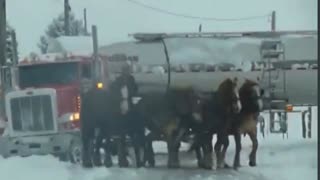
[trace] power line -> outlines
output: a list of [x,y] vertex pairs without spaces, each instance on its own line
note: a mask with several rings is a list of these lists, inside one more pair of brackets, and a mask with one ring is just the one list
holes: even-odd
[[240,21],[258,19],[263,18],[270,17],[271,14],[269,13],[265,15],[255,16],[246,17],[240,18],[221,18],[207,17],[195,16],[183,14],[173,12],[158,8],[145,4],[135,0],[127,0],[130,2],[145,8],[156,11],[161,13],[170,15],[179,17],[191,19],[195,19],[209,21]]

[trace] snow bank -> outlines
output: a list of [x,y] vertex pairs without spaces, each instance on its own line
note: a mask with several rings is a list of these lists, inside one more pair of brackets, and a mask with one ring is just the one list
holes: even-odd
[[[301,133],[301,119],[300,114],[292,113],[288,115],[289,135],[288,139],[283,139],[281,134],[273,134],[267,133],[264,139],[259,132],[258,136],[259,142],[259,148],[257,154],[257,167],[252,168],[248,166],[248,156],[251,150],[251,142],[248,136],[242,138],[241,167],[239,171],[227,170],[216,170],[209,171],[196,168],[195,154],[185,152],[188,148],[187,144],[182,143],[180,158],[182,169],[170,170],[166,168],[167,156],[167,148],[165,142],[157,142],[153,143],[156,154],[156,161],[157,167],[153,169],[118,168],[117,166],[107,169],[103,167],[99,168],[87,169],[67,163],[60,162],[55,158],[51,156],[34,156],[25,158],[17,157],[6,159],[0,158],[0,173],[1,179],[22,180],[105,180],[109,179],[124,180],[150,180],[227,180],[270,180],[274,179],[281,180],[300,180],[304,179],[313,180],[317,180],[317,170],[318,166],[317,161],[317,107],[312,107],[312,114],[313,118],[312,125],[312,139],[303,139]],[[226,161],[231,165],[233,161],[234,153],[235,148],[233,138],[230,137],[230,147],[227,152]],[[263,114],[267,124],[268,120],[268,114]],[[304,108],[294,108],[297,109],[306,109]],[[215,142],[215,136],[213,141]]]
[[0,168],[1,174],[0,172],[1,179],[24,180],[44,180],[42,179],[51,180],[68,180],[73,176],[69,173],[67,164],[60,162],[52,156],[33,156],[26,158],[15,157],[8,159],[0,159]]

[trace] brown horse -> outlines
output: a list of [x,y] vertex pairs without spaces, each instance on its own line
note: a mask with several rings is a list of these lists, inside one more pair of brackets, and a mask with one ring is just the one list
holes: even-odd
[[249,166],[256,166],[256,154],[258,146],[257,133],[257,126],[259,113],[263,110],[263,104],[262,97],[264,93],[264,90],[260,88],[258,83],[251,80],[246,79],[246,80],[239,90],[240,98],[242,105],[242,109],[239,116],[239,120],[234,123],[231,128],[229,133],[234,135],[236,147],[236,151],[234,163],[234,168],[237,169],[240,165],[241,138],[241,134],[248,134],[252,142],[252,150],[249,157]]
[[202,109],[203,122],[197,126],[193,126],[193,130],[196,135],[195,140],[190,150],[195,149],[198,161],[198,166],[207,169],[211,169],[213,165],[212,158],[212,154],[213,150],[212,145],[212,138],[213,134],[217,134],[217,142],[215,145],[215,149],[217,160],[218,167],[224,167],[225,151],[221,151],[222,144],[225,148],[229,145],[228,135],[228,131],[230,126],[236,118],[235,118],[241,110],[241,105],[237,85],[237,77],[233,80],[228,78],[220,84],[216,92],[212,93],[210,97],[203,102]]
[[199,102],[199,98],[193,88],[186,87],[188,88],[170,88],[165,94],[156,92],[143,95],[141,101],[137,104],[137,108],[142,118],[144,118],[146,127],[146,141],[145,160],[151,166],[155,166],[154,154],[152,146],[152,140],[163,140],[167,142],[168,152],[168,168],[176,168],[180,167],[178,154],[181,140],[189,128],[191,124],[201,122],[202,119],[201,114],[201,108]]

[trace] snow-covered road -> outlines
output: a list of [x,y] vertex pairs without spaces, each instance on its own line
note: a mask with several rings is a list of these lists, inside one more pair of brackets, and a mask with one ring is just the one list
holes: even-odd
[[[104,168],[84,169],[81,167],[67,163],[61,162],[51,156],[35,156],[24,158],[16,157],[8,159],[0,159],[0,178],[4,180],[101,180],[105,180],[109,179],[120,180],[181,180],[210,180],[269,180],[273,179],[278,180],[316,180],[318,164],[317,161],[317,135],[318,131],[317,126],[317,108],[313,107],[312,139],[302,139],[301,117],[294,113],[289,115],[289,139],[282,139],[282,135],[278,134],[267,134],[264,140],[259,133],[259,147],[257,157],[258,167],[248,167],[248,158],[251,148],[251,143],[248,137],[243,138],[241,160],[242,167],[238,171],[230,170],[214,170],[210,171],[197,169],[196,164],[195,155],[184,152],[181,153],[181,162],[182,168],[175,170],[167,169],[165,165],[167,160],[165,143],[160,142],[156,142],[154,146],[157,152],[157,167],[153,169],[144,168],[138,169],[132,168],[122,169],[115,167],[108,169]],[[227,162],[232,163],[234,152],[234,145],[233,138],[229,137],[231,141],[227,156]],[[186,149],[186,146],[182,146],[182,151]]]

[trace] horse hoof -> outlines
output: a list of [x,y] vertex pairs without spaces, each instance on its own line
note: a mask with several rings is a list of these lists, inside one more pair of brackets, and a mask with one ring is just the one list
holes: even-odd
[[170,168],[175,169],[176,168],[180,168],[180,162],[178,158],[176,157],[174,158],[169,158],[168,161],[167,167]]
[[119,167],[122,167],[120,168],[124,167],[128,167],[129,165],[129,163],[127,159],[120,161],[119,162]]
[[105,168],[106,166],[108,168],[113,166],[113,163],[111,157],[106,155],[104,161]]
[[82,165],[84,168],[92,168],[93,166],[94,165],[90,162],[83,162]]
[[101,167],[102,165],[102,163],[100,159],[94,159],[93,162],[94,166]]
[[233,165],[233,169],[238,170],[238,168],[242,167],[238,164],[234,164],[236,165]]
[[204,165],[200,168],[202,168],[206,170],[212,170],[212,166],[210,165]]
[[96,162],[95,161],[94,166],[99,167],[103,166],[102,165],[102,162]]
[[167,168],[172,169],[177,169],[181,167],[178,165],[171,165],[173,164],[167,166],[169,167]]
[[249,166],[254,167],[256,166],[256,162],[250,161],[249,164]]
[[213,166],[212,162],[207,161],[203,161],[205,162],[200,163],[200,167],[207,170],[211,170]]
[[217,163],[217,169],[224,169],[225,168],[225,164],[223,164],[219,163],[221,164]]
[[82,163],[81,163],[84,168],[92,168],[93,166],[93,165],[89,157],[90,156],[85,156],[85,154],[82,158]]
[[149,167],[154,168],[155,166],[155,161],[150,161],[148,162],[149,166]]
[[136,167],[138,168],[145,167],[145,163],[143,162],[137,162]]
[[105,162],[105,164],[104,164],[106,168],[109,168],[113,166],[113,163],[111,162]]
[[225,169],[230,169],[230,166],[229,165],[225,163],[224,166]]
[[173,162],[168,164],[168,168],[173,169],[175,169],[180,168],[180,164],[177,162]]

